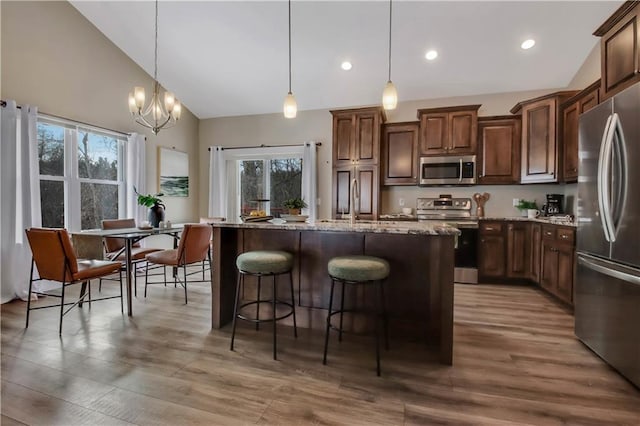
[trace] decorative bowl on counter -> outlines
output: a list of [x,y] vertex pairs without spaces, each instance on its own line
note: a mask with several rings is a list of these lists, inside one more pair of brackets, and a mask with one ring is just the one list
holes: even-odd
[[269,215],[259,216],[241,215],[240,217],[242,221],[246,223],[257,222],[269,221],[270,220],[274,217]]
[[281,214],[280,218],[288,222],[304,222],[308,219],[309,215],[299,215]]

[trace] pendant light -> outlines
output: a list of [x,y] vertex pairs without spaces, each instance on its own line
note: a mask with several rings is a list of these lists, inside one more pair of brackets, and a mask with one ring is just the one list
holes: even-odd
[[154,134],[158,134],[161,129],[172,127],[181,118],[181,105],[179,101],[172,92],[165,92],[163,98],[163,102],[161,102],[160,91],[160,85],[157,78],[158,58],[158,0],[155,1],[155,40],[154,63],[154,78],[152,98],[147,108],[145,110],[145,91],[143,87],[135,87],[133,92],[129,93],[129,109],[138,124],[151,129]]
[[388,80],[383,91],[382,100],[383,108],[386,110],[392,110],[396,108],[398,100],[397,90],[396,90],[395,86],[391,80],[391,52],[392,30],[392,0],[389,0],[389,39],[388,62]]
[[288,52],[289,76],[289,90],[287,95],[286,95],[283,107],[284,117],[287,118],[295,118],[297,114],[297,104],[294,96],[291,89],[291,0],[288,0],[288,32],[289,48]]

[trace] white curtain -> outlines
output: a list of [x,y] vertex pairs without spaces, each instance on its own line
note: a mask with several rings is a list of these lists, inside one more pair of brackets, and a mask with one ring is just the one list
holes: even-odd
[[25,300],[28,296],[29,274],[31,263],[31,252],[23,229],[41,226],[41,220],[37,132],[37,108],[24,104],[19,115],[15,101],[9,100],[2,110],[1,119],[1,146],[0,167],[1,179],[0,206],[1,212],[0,223],[1,259],[0,278],[1,298],[2,304],[16,297]]
[[308,206],[302,213],[308,215],[310,221],[315,221],[317,217],[317,159],[316,142],[305,142],[304,145],[302,163],[303,167],[302,172],[302,199],[306,201]]
[[137,224],[141,224],[142,222],[147,220],[148,208],[138,205],[134,186],[140,194],[146,194],[146,140],[145,136],[137,133],[133,133],[128,137],[127,148],[126,189],[126,212],[127,217],[135,219]]
[[223,148],[219,146],[214,146],[210,148],[209,189],[209,200],[208,213],[209,217],[227,217],[228,189],[227,183],[226,160]]

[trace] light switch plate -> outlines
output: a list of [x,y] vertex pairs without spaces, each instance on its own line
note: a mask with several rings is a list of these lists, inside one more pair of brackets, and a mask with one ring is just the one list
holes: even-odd
[[401,206],[402,208],[405,204],[405,200],[404,198],[400,198],[399,201],[400,208]]
[[520,201],[521,200],[517,198],[513,198],[513,206],[515,207],[519,205]]

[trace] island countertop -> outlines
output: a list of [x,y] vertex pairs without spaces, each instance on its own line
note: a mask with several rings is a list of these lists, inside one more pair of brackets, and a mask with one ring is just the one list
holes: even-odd
[[433,222],[381,221],[356,221],[353,225],[347,220],[319,220],[312,222],[288,222],[281,220],[274,219],[269,221],[245,222],[235,222],[231,221],[215,222],[210,223],[215,227],[251,229],[262,229],[304,231],[352,232],[361,233],[411,234],[422,235],[457,235],[461,232],[453,226],[444,222]]

